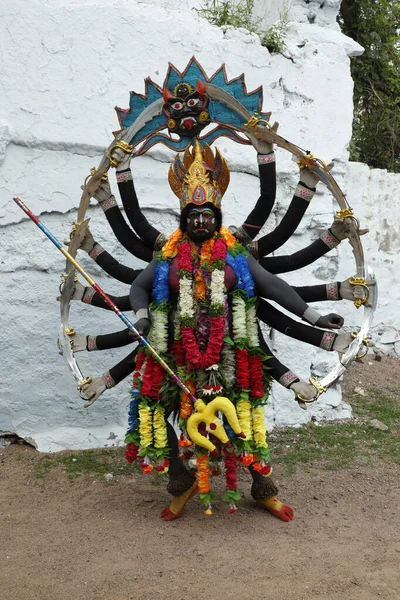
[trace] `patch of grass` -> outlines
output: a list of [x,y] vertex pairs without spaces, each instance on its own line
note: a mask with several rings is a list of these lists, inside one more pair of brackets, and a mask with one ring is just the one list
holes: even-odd
[[[369,388],[365,396],[357,395],[351,398],[355,418],[353,422],[337,423],[308,424],[300,429],[290,428],[274,432],[270,436],[273,458],[273,462],[284,465],[287,474],[294,473],[298,464],[304,465],[317,463],[329,471],[349,466],[356,457],[372,461],[376,458],[391,463],[400,465],[400,399],[389,396],[374,388]],[[387,432],[372,427],[368,422],[373,419],[381,420],[388,428]]]
[[[316,425],[312,423],[300,428],[289,428],[273,431],[270,436],[270,443],[272,451],[273,463],[283,465],[287,474],[293,474],[299,464],[305,470],[312,465],[321,466],[327,470],[336,470],[350,466],[355,459],[364,459],[372,463],[377,459],[383,460],[389,463],[400,465],[400,397],[390,396],[375,388],[369,388],[366,392],[366,396],[354,395],[350,398],[354,412],[354,420],[345,422],[323,423]],[[36,474],[39,478],[44,478],[49,471],[55,468],[60,468],[71,478],[86,475],[102,479],[110,472],[114,477],[121,475],[128,475],[141,470],[137,464],[128,464],[125,459],[124,448],[105,448],[71,453],[64,452],[44,457],[35,464]],[[379,419],[389,428],[386,432],[373,427],[368,423],[373,419]],[[152,481],[153,485],[159,485],[162,479],[158,474],[154,474]]]
[[103,477],[110,472],[114,476],[131,474],[138,469],[137,465],[128,463],[125,459],[124,452],[124,448],[102,448],[104,449],[86,450],[80,452],[62,453],[57,453],[50,457],[45,457],[37,462],[35,468],[37,477],[43,478],[51,469],[60,467],[66,472],[69,477],[77,477],[83,475],[89,474],[95,477]]

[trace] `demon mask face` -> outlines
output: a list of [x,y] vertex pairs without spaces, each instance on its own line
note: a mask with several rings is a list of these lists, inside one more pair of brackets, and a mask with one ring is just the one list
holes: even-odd
[[195,90],[191,84],[186,82],[182,82],[175,86],[172,95],[166,87],[163,91],[164,103],[163,110],[168,119],[168,132],[177,134],[181,137],[187,137],[192,138],[198,135],[201,131],[210,121],[209,114],[207,109],[209,100],[205,92],[205,84],[199,80]]

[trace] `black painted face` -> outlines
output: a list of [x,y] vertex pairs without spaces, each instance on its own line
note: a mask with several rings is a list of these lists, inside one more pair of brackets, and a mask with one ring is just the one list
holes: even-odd
[[163,109],[168,119],[168,130],[181,136],[191,138],[197,136],[201,131],[210,121],[207,109],[208,103],[208,97],[204,94],[193,90],[192,86],[184,82],[174,88],[174,96],[169,97],[165,103]]
[[192,208],[188,214],[186,230],[191,240],[196,243],[201,243],[211,238],[217,229],[217,225],[216,214],[212,208]]

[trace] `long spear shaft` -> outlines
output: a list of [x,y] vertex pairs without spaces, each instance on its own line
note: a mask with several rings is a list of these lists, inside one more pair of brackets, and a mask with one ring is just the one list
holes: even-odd
[[128,318],[116,305],[100,287],[81,266],[69,253],[40,220],[32,212],[20,198],[14,197],[13,199],[16,203],[53,243],[69,261],[73,264],[76,269],[101,296],[108,305],[113,311],[124,323],[130,330],[138,336],[140,343],[144,345],[154,358],[165,370],[174,382],[186,393],[194,404],[197,399],[181,380],[167,364],[150,344],[145,337],[141,335]]

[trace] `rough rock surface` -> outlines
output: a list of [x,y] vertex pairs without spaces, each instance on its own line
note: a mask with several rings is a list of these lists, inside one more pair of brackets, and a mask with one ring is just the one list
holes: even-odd
[[[302,12],[291,15],[285,56],[269,54],[255,35],[230,29],[224,31],[205,22],[194,9],[199,2],[98,0],[82,4],[72,0],[35,2],[20,0],[1,8],[0,33],[4,48],[0,70],[2,84],[0,132],[0,218],[1,236],[0,257],[2,304],[2,348],[6,348],[1,365],[0,429],[32,438],[42,451],[105,445],[111,430],[121,443],[125,427],[129,380],[103,395],[89,411],[83,409],[72,378],[57,353],[58,313],[56,298],[64,259],[11,200],[18,194],[61,241],[66,238],[75,217],[83,180],[100,158],[118,124],[112,106],[128,106],[129,90],[144,91],[143,79],[148,76],[161,85],[170,59],[181,71],[194,54],[210,76],[225,61],[229,78],[245,72],[248,89],[264,85],[264,106],[281,124],[281,134],[328,161],[334,158],[337,181],[347,188],[355,212],[372,231],[365,245],[385,290],[377,322],[379,331],[398,327],[395,307],[400,293],[393,288],[399,221],[399,177],[347,162],[352,116],[352,85],[348,60],[363,50],[337,30],[332,16],[339,2],[293,3]],[[138,194],[148,217],[168,234],[175,228],[178,213],[176,200],[165,183],[171,152],[158,147],[133,165]],[[224,200],[225,224],[240,224],[259,195],[254,149],[235,146],[222,138],[217,144],[231,164],[232,182]],[[267,412],[269,426],[299,423],[315,418],[342,418],[350,415],[350,406],[341,403],[340,386],[330,390],[318,405],[303,413],[294,402],[292,393],[276,388]],[[324,374],[336,357],[274,334],[274,346],[281,360],[306,380],[311,373]],[[334,208],[331,197],[321,187],[295,237],[279,252],[288,253],[307,245],[332,221]],[[354,260],[344,246],[298,274],[287,277],[291,283],[336,280],[354,274]],[[114,315],[74,303],[70,318],[79,333],[105,333],[122,328]],[[277,151],[279,200],[267,228],[271,229],[283,215],[297,181],[297,169],[287,152]],[[100,209],[94,202],[89,211],[94,237],[125,264],[137,264],[116,243]],[[128,353],[124,351],[79,355],[79,361],[86,375],[98,376]],[[80,256],[83,265],[108,292],[124,294],[127,289],[101,273],[86,256]],[[352,328],[360,317],[342,302],[334,309],[345,314]],[[318,8],[318,19],[310,20],[307,15]],[[326,313],[332,309],[328,304],[320,307]]]

